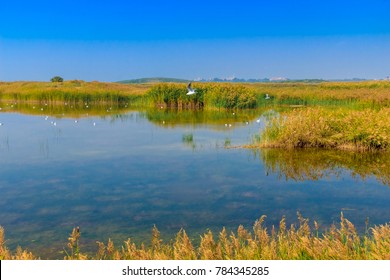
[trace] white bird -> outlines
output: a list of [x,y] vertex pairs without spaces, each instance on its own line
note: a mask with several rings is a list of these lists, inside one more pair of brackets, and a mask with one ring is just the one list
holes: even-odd
[[190,82],[187,87],[188,93],[187,91],[187,95],[192,95],[196,93],[195,90],[196,89],[192,89],[191,84],[191,82]]
[[259,122],[262,120],[258,119],[256,121],[257,123],[261,123]]
[[269,94],[266,94],[265,98],[266,100],[270,99],[270,98]]
[[96,126],[96,124],[97,123],[93,122],[93,126]]

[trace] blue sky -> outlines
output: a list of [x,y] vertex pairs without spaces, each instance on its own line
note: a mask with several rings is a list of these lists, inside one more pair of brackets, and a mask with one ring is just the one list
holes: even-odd
[[337,79],[358,77],[363,78],[383,78],[390,75],[390,0],[322,1],[244,1],[121,1],[117,0],[105,1],[55,1],[37,0],[33,1],[3,0],[0,7],[0,80],[6,81],[23,80],[48,80],[55,75],[70,79],[113,81],[143,77],[173,77],[190,79],[234,76],[242,78],[287,77],[292,79],[307,78]]

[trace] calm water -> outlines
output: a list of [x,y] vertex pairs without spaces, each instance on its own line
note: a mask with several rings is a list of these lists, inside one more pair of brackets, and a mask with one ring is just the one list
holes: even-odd
[[339,221],[341,211],[362,231],[367,216],[371,225],[390,222],[390,164],[388,155],[370,155],[351,153],[308,151],[293,152],[273,150],[254,151],[235,147],[249,142],[262,126],[257,119],[275,111],[217,112],[120,111],[113,112],[105,108],[104,115],[91,111],[54,110],[31,108],[14,112],[2,110],[0,116],[0,224],[6,229],[7,247],[14,248],[18,245],[28,248],[44,258],[63,258],[60,252],[66,245],[67,237],[74,226],[80,225],[82,233],[82,251],[95,250],[97,240],[106,242],[110,236],[118,245],[129,237],[135,240],[149,242],[152,225],[157,225],[165,240],[170,240],[183,226],[195,241],[208,229],[219,231],[224,226],[234,231],[240,223],[249,228],[263,214],[267,215],[266,226],[276,225],[284,214],[288,223],[296,222],[297,211],[312,221],[317,220],[324,228]]

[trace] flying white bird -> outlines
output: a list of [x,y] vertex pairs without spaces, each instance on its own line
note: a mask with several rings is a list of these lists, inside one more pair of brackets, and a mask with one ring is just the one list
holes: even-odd
[[192,89],[191,84],[191,82],[190,82],[187,87],[188,93],[187,91],[187,95],[192,95],[196,93],[195,90],[196,89]]

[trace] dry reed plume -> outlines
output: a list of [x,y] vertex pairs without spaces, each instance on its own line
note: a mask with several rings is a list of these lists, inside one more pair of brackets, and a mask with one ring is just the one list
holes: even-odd
[[[228,233],[224,227],[216,238],[212,232],[208,231],[200,237],[200,242],[198,246],[194,246],[184,230],[180,230],[175,239],[165,244],[160,238],[160,233],[157,228],[153,226],[150,246],[136,244],[129,239],[120,247],[116,247],[110,238],[106,244],[102,242],[97,242],[97,252],[95,256],[88,256],[80,252],[79,241],[81,234],[79,228],[74,228],[68,240],[68,247],[70,251],[66,253],[65,259],[104,259],[159,260],[241,260],[274,259],[278,260],[305,259],[327,260],[360,259],[374,260],[379,259],[390,259],[390,225],[386,224],[367,229],[366,234],[362,235],[358,234],[353,224],[341,213],[340,224],[331,226],[325,233],[319,233],[319,225],[315,221],[311,227],[308,219],[304,218],[298,213],[298,225],[291,224],[288,228],[284,216],[281,220],[277,229],[273,225],[270,230],[264,226],[266,216],[263,216],[255,222],[251,232],[240,225],[236,232]],[[14,255],[4,245],[4,230],[0,227],[0,259],[35,259],[33,254],[18,248]]]

